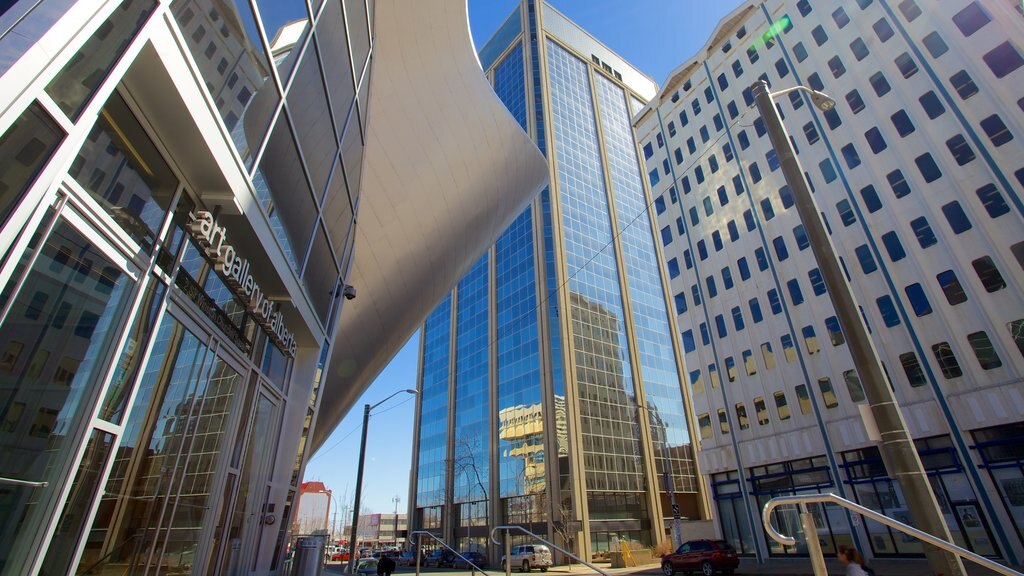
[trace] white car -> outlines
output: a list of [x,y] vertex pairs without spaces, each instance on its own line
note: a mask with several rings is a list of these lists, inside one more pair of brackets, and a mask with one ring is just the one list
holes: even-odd
[[[550,549],[544,545],[532,545],[522,545],[516,546],[511,549],[510,563],[511,568],[519,568],[521,572],[528,572],[533,568],[538,568],[545,573],[552,564],[552,557]],[[503,556],[501,560],[501,565],[504,570],[506,558]]]

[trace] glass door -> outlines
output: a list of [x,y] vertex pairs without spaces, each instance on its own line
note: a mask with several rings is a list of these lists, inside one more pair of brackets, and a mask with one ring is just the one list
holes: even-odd
[[[21,255],[10,281],[0,294],[0,574],[21,574],[38,556],[67,482],[89,429],[89,417],[103,387],[107,368],[140,274],[87,226],[78,214],[59,202],[60,210],[51,210],[27,249]],[[83,457],[102,469],[113,438],[102,433],[91,439]]]

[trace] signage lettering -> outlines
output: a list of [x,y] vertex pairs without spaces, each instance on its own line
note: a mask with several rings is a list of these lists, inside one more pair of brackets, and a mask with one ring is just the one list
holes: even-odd
[[249,311],[275,344],[287,354],[294,357],[297,347],[293,333],[286,328],[283,314],[278,306],[266,296],[250,272],[250,262],[238,254],[233,246],[228,242],[225,228],[219,226],[212,214],[207,211],[199,211],[195,214],[190,214],[191,218],[188,228],[189,232],[204,251],[207,257],[231,289],[246,305]]

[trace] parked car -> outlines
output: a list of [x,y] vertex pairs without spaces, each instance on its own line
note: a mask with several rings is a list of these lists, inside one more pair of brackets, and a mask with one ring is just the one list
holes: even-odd
[[472,567],[470,563],[478,568],[486,568],[488,565],[488,561],[486,556],[479,552],[469,551],[460,552],[462,557],[455,557],[453,561],[453,568],[458,569],[471,569]]
[[452,552],[446,549],[438,549],[433,551],[427,556],[423,562],[423,566],[428,567],[435,567],[439,568],[444,567],[451,567],[455,556]]
[[378,560],[374,558],[363,558],[358,561],[356,568],[356,573],[360,576],[377,576],[377,568]]
[[416,562],[416,555],[414,551],[409,550],[401,553],[401,555],[396,558],[395,557],[396,565],[401,566],[415,566]]
[[678,571],[688,575],[696,571],[705,576],[712,576],[715,572],[720,571],[728,575],[733,573],[739,565],[739,559],[735,550],[730,544],[723,540],[696,540],[685,542],[673,553],[662,557],[662,571],[665,576],[674,576]]
[[332,561],[348,561],[350,554],[348,550],[338,550],[331,554],[330,559]]
[[[550,549],[544,545],[540,545],[531,544],[512,547],[509,562],[510,567],[514,568],[518,567],[521,572],[528,572],[534,568],[538,568],[545,573],[552,564],[552,557]],[[501,561],[501,568],[504,569],[506,560],[504,555]]]

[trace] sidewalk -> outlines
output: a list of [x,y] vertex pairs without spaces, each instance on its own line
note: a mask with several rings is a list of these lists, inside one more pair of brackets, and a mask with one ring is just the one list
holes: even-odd
[[[742,558],[735,576],[751,576],[755,575],[776,576],[813,576],[813,571],[808,558],[774,558],[763,564],[758,564],[752,559]],[[924,559],[897,560],[893,559],[873,560],[870,565],[875,571],[877,576],[933,576],[927,563]],[[618,568],[612,569],[606,564],[597,564],[598,568],[609,574],[619,576],[663,576],[659,564],[650,564],[636,567]],[[544,576],[553,575],[567,575],[578,576],[596,573],[585,565],[575,564],[571,566],[552,566]],[[968,576],[1000,576],[995,572],[981,567],[969,562],[964,562]],[[445,569],[428,569],[420,573],[442,576],[470,575],[469,571]],[[845,568],[837,559],[825,559],[829,575],[838,576],[845,574]],[[324,574],[342,575],[343,564],[326,564]],[[415,568],[400,567],[394,574],[399,575],[415,574]],[[487,576],[500,576],[505,573],[495,568],[487,568]],[[542,573],[533,571],[534,576],[541,576]],[[514,570],[512,574],[520,574]]]

